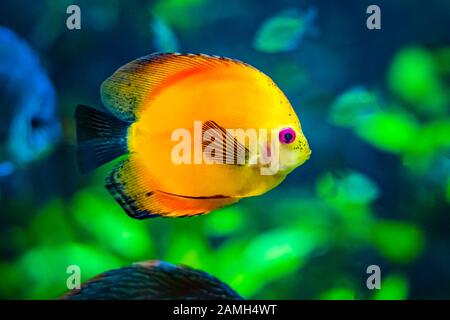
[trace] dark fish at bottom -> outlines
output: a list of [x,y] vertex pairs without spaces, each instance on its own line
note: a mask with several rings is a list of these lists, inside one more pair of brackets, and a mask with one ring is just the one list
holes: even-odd
[[239,300],[244,299],[226,284],[205,272],[185,266],[178,266],[162,261],[156,260],[152,260],[133,264],[133,265],[105,272],[83,284],[80,289],[72,291],[64,295],[61,299],[78,300],[213,300]]

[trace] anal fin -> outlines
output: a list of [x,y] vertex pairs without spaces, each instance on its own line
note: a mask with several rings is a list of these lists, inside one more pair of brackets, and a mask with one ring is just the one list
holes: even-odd
[[131,175],[128,171],[132,170],[129,158],[122,160],[116,164],[107,177],[105,185],[108,190],[123,209],[130,217],[137,219],[143,219],[156,217],[160,215],[146,210],[138,204],[138,200],[142,197],[139,190],[140,185],[138,181],[134,178],[135,174]]
[[219,195],[215,196],[195,197],[173,194],[159,190],[151,183],[151,177],[147,177],[144,171],[135,160],[130,157],[117,163],[106,180],[106,187],[129,216],[136,219],[142,219],[151,218],[159,216],[170,217],[181,217],[198,215],[207,213],[215,209],[238,201],[239,198],[228,197]]

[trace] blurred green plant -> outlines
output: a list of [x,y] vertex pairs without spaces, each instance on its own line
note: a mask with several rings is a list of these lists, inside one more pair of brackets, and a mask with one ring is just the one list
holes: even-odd
[[393,262],[405,264],[409,263],[416,258],[423,251],[425,244],[424,234],[418,227],[408,223],[397,221],[392,221],[382,220],[375,223],[372,230],[372,239],[375,246],[383,256],[393,261]]
[[352,88],[340,95],[330,107],[329,114],[329,121],[335,125],[343,127],[350,127],[357,136],[381,151],[397,155],[402,164],[415,176],[423,178],[425,182],[431,182],[441,186],[444,194],[446,194],[446,182],[450,175],[449,170],[442,170],[442,157],[448,157],[450,150],[450,89],[446,78],[450,57],[448,48],[437,49],[432,51],[417,47],[409,47],[398,51],[390,65],[387,76],[387,81],[390,89],[394,95],[387,102],[379,103],[384,99],[366,90]]
[[[14,263],[3,267],[2,274],[8,274],[8,279],[11,283],[1,284],[0,290],[4,293],[14,289],[19,291],[22,298],[33,299],[51,299],[59,296],[67,291],[66,281],[68,276],[66,272],[68,266],[73,265],[80,266],[82,281],[86,281],[104,271],[121,266],[121,261],[112,255],[92,246],[73,242],[62,244],[44,245],[36,246],[28,251]],[[21,280],[12,282],[11,279]]]
[[88,188],[78,192],[74,197],[71,204],[71,210],[73,215],[81,230],[85,231],[90,235],[103,247],[111,250],[122,257],[133,260],[137,260],[148,257],[153,256],[154,252],[153,244],[147,230],[145,225],[136,220],[130,219],[114,201],[111,201],[109,194],[103,189]]
[[280,278],[285,277],[293,273],[306,263],[313,250],[320,244],[320,239],[310,230],[304,230],[284,228],[278,230],[274,230],[260,235],[251,240],[246,246],[243,252],[238,251],[239,245],[237,246],[235,260],[229,267],[235,272],[221,276],[234,288],[244,296],[250,297],[257,293],[264,285]]
[[433,116],[446,114],[448,110],[448,95],[442,81],[438,66],[432,52],[419,47],[412,47],[402,49],[397,53],[392,62],[388,72],[388,84],[392,91],[402,99],[413,107],[416,111],[424,114]]
[[318,298],[322,300],[354,300],[356,294],[354,290],[347,288],[342,287],[340,288],[334,288],[326,291],[321,294]]
[[373,294],[373,299],[378,300],[403,300],[408,298],[409,285],[407,279],[404,275],[400,274],[390,274],[383,277],[381,284],[381,289],[375,291],[374,296]]
[[[79,191],[68,202],[56,201],[49,203],[29,225],[30,248],[16,260],[0,266],[0,271],[9,278],[0,288],[0,294],[20,276],[34,287],[31,291],[24,287],[15,287],[17,294],[29,298],[53,298],[65,292],[66,267],[75,263],[81,267],[83,281],[106,270],[135,262],[157,257],[172,263],[180,263],[209,272],[227,283],[246,298],[265,296],[264,292],[268,286],[294,277],[319,255],[332,250],[358,251],[370,244],[386,259],[400,265],[409,263],[419,256],[425,245],[423,231],[408,222],[376,219],[371,206],[379,198],[380,190],[370,178],[356,171],[348,170],[336,173],[327,172],[317,178],[315,195],[278,194],[278,201],[261,208],[259,202],[245,201],[199,218],[185,219],[153,219],[146,222],[129,219],[102,188],[88,187]],[[322,287],[317,297],[321,299],[356,299],[357,279],[353,278],[342,283],[334,282]],[[400,281],[387,281],[385,294],[373,298],[389,296],[401,296]],[[251,227],[263,214],[269,221],[269,228]],[[270,297],[275,299],[290,291],[277,293],[272,291]]]
[[240,207],[230,206],[232,207],[226,207],[218,210],[212,214],[206,216],[204,224],[204,231],[207,235],[212,236],[229,236],[241,230],[248,224],[246,212]]
[[358,125],[355,129],[358,136],[382,150],[397,153],[407,152],[409,150],[414,147],[414,140],[417,135],[418,130],[418,126],[413,117],[406,113],[391,111],[384,111],[373,114],[373,115]]
[[164,20],[170,25],[180,29],[190,29],[198,27],[202,23],[202,19],[192,19],[193,15],[195,15],[195,12],[200,13],[205,11],[205,7],[209,0],[159,0],[152,6],[151,10],[152,14],[159,17]]

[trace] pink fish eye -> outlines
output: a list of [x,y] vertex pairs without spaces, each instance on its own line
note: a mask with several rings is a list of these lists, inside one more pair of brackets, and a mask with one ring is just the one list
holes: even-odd
[[283,144],[290,144],[295,141],[296,135],[295,131],[291,128],[283,128],[279,133],[279,141]]

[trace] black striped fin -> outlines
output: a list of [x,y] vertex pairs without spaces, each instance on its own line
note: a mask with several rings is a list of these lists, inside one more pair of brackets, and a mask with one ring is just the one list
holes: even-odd
[[[207,152],[203,154],[211,158],[208,160],[216,160],[220,159],[220,163],[232,165],[242,165],[246,164],[249,158],[249,150],[241,143],[228,131],[210,119],[202,125],[202,133],[203,139],[202,141],[203,151],[209,147],[212,151],[211,153]],[[213,153],[220,152],[220,156]]]
[[84,173],[88,172],[122,155],[127,153],[127,131],[129,123],[119,120],[108,114],[87,106],[78,105],[75,112],[76,130],[78,150],[77,149],[79,169]]

